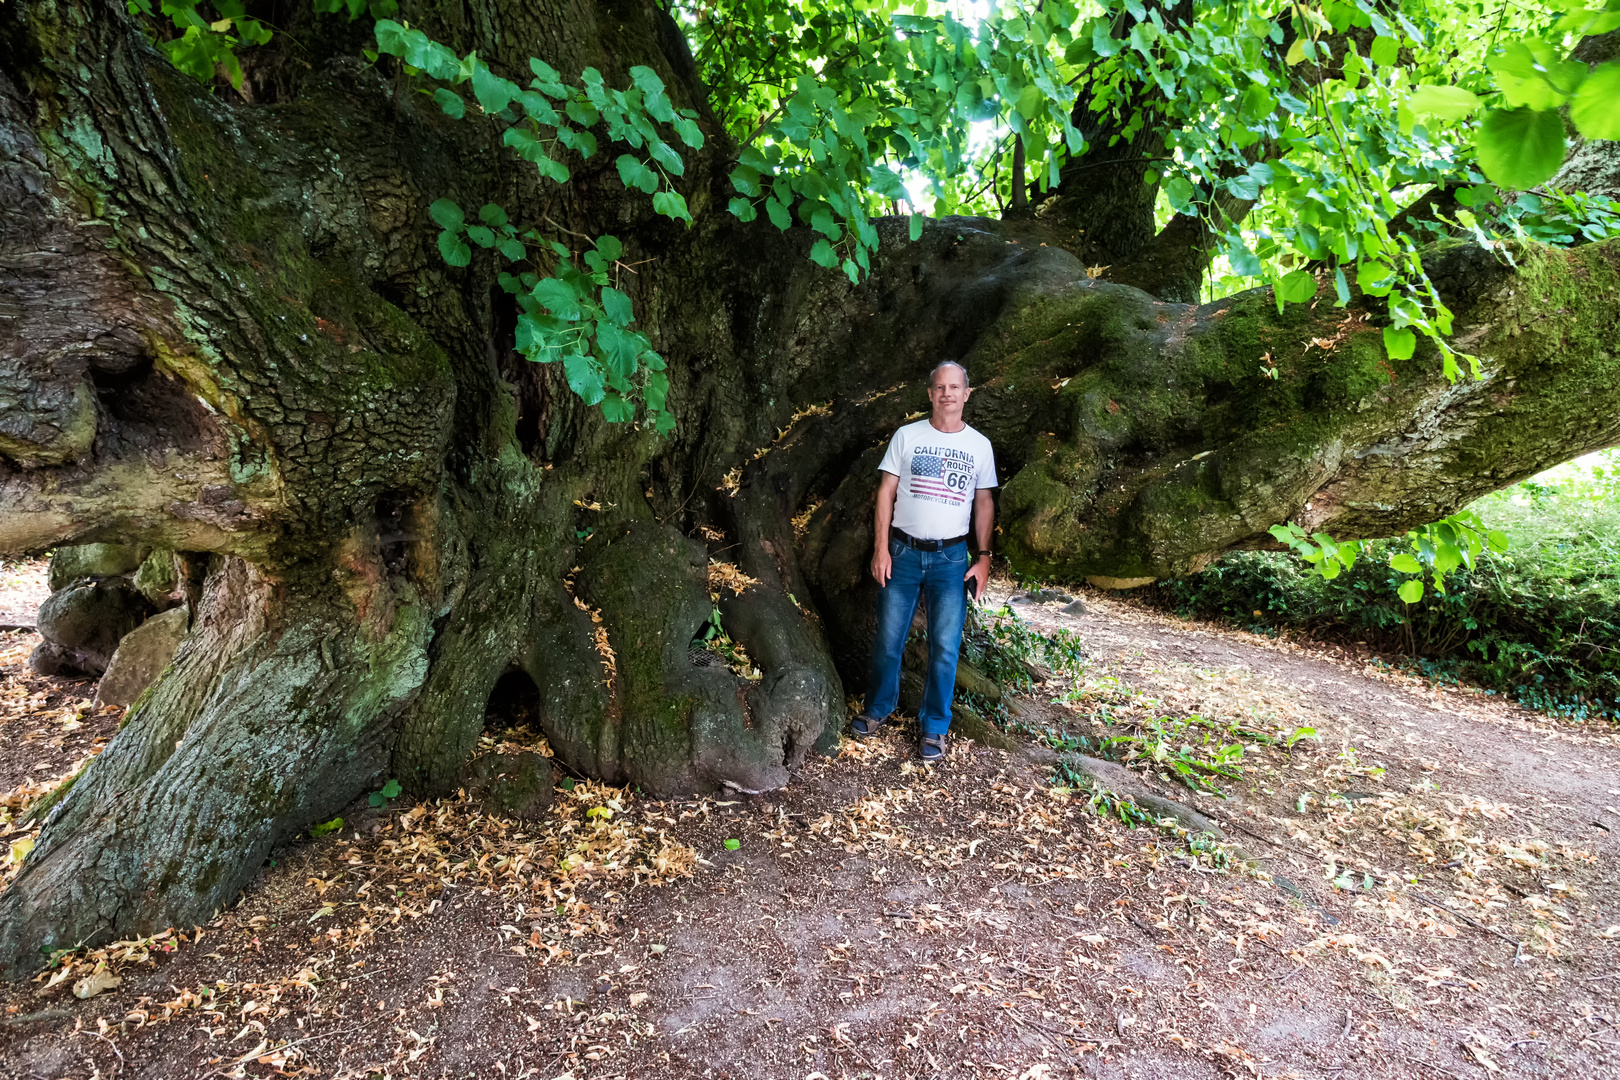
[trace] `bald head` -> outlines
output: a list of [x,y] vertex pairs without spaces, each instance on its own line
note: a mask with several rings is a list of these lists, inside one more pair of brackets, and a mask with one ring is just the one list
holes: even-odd
[[964,366],[957,362],[948,360],[940,363],[931,371],[929,384],[930,388],[938,384],[941,373],[945,371],[949,371],[959,375],[961,387],[967,388],[969,384],[968,374]]

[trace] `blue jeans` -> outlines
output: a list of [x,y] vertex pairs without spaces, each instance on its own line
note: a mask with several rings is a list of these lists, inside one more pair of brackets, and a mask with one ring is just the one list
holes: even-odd
[[880,590],[876,637],[865,713],[880,720],[893,712],[898,702],[902,656],[920,594],[927,598],[928,665],[919,717],[923,736],[944,735],[949,728],[958,654],[966,613],[965,575],[969,565],[968,547],[964,542],[938,552],[921,552],[892,539],[889,546],[892,563],[891,580]]

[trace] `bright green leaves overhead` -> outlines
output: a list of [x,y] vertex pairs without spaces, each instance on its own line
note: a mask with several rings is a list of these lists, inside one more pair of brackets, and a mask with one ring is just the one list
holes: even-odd
[[615,161],[622,182],[652,196],[655,212],[690,224],[692,219],[683,196],[674,190],[672,178],[685,175],[684,159],[659,126],[671,131],[675,141],[693,150],[703,146],[695,110],[675,110],[657,73],[641,65],[630,69],[631,85],[621,90],[608,87],[600,71],[587,67],[571,87],[552,66],[534,57],[529,61],[533,77],[525,86],[495,73],[475,52],[460,57],[419,30],[388,19],[379,19],[374,30],[380,53],[401,58],[410,74],[424,74],[447,85],[421,91],[432,97],[446,114],[459,119],[466,115],[468,101],[452,87],[468,87],[480,112],[503,126],[501,143],[535,166],[542,177],[566,184],[572,175],[561,159],[568,150],[587,160],[599,151],[596,128],[602,128],[611,142],[630,148]]
[[1480,100],[1478,96],[1457,86],[1445,85],[1418,85],[1407,99],[1407,106],[1417,117],[1447,120],[1459,120],[1469,115],[1479,106]]
[[[804,224],[819,234],[808,249],[810,257],[857,280],[867,271],[878,240],[870,218],[909,198],[899,176],[906,171],[933,187],[936,214],[971,208],[986,188],[978,169],[974,124],[1006,124],[997,155],[1010,154],[1014,134],[1025,141],[1030,179],[1043,189],[1055,182],[1062,159],[1085,145],[1069,116],[1074,100],[1060,61],[1079,11],[1067,0],[1034,5],[1035,11],[994,10],[977,25],[964,24],[934,5],[878,0],[812,0],[788,6],[766,0],[722,0],[677,7],[697,41],[696,53],[719,112],[743,150],[730,180],[736,193],[727,208],[745,222],[763,216],[781,230]],[[921,220],[913,219],[911,234],[919,237]]]
[[1490,180],[1510,188],[1529,190],[1552,176],[1564,159],[1566,149],[1563,122],[1557,110],[1521,107],[1512,109],[1495,109],[1486,114],[1479,127],[1475,144],[1481,167]]
[[1309,301],[1317,292],[1317,281],[1308,271],[1296,270],[1282,276],[1275,286],[1275,294],[1279,303],[1303,303]]
[[1383,330],[1383,340],[1386,351],[1390,359],[1397,360],[1409,359],[1415,354],[1416,336],[1413,330],[1408,327],[1387,326]]
[[1573,97],[1570,111],[1571,119],[1584,137],[1595,139],[1620,140],[1620,61],[1601,65],[1587,77]]
[[1581,34],[1606,32],[1591,27],[1620,28],[1620,0],[1561,0],[1553,5],[1566,13],[1553,27],[1537,27],[1493,47],[1483,59],[1490,76],[1488,82],[1465,70],[1459,78],[1473,81],[1473,92],[1460,86],[1427,84],[1414,87],[1406,103],[1414,116],[1447,124],[1475,118],[1474,147],[1481,170],[1494,184],[1521,190],[1534,188],[1552,177],[1564,160],[1566,145],[1561,109],[1569,106],[1569,119],[1579,134],[1587,139],[1620,137],[1620,61],[1613,60],[1595,67],[1568,57],[1569,46]]
[[246,16],[244,0],[217,0],[202,11],[198,0],[158,0],[155,6],[153,0],[126,0],[128,14],[145,16],[156,29],[160,15],[179,35],[158,41],[159,46],[177,69],[204,82],[210,82],[222,71],[233,88],[241,90],[244,76],[235,51],[240,47],[262,45],[271,39],[272,31],[257,19]]

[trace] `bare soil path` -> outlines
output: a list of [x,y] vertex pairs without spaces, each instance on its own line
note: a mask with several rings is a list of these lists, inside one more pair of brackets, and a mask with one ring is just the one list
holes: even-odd
[[[921,767],[907,727],[809,764],[789,789],[768,796],[663,801],[582,781],[559,793],[555,815],[536,823],[489,819],[466,801],[350,808],[341,829],[282,848],[241,902],[206,925],[66,956],[37,981],[0,989],[0,1077],[705,1077],[1306,1078],[1620,1076],[1620,897],[1612,829],[1620,826],[1620,744],[1608,728],[1558,723],[1471,691],[1431,687],[1347,652],[1189,624],[1092,594],[1083,616],[1050,604],[1014,605],[1030,624],[1077,634],[1089,656],[1083,676],[1050,680],[1019,707],[1027,750],[1010,753],[957,740],[945,766]],[[92,689],[23,674],[30,634],[0,641],[0,746],[31,746],[45,770],[1,757],[0,842],[28,838],[17,780],[67,769],[77,744],[50,740],[118,720],[74,711]],[[1233,852],[1098,813],[1028,732],[1044,729],[1123,757],[1157,789],[1225,823]],[[1243,744],[1216,798],[1174,780],[1173,759]]]

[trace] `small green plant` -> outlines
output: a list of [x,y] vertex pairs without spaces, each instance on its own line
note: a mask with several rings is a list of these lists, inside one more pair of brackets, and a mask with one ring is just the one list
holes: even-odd
[[1141,807],[1128,797],[1122,797],[1088,779],[1083,783],[1065,785],[1089,792],[1087,807],[1102,816],[1116,818],[1129,828],[1145,827],[1181,841],[1188,853],[1200,862],[1218,869],[1227,869],[1234,863],[1231,854],[1218,838],[1208,833],[1193,834],[1172,817],[1162,817]]
[[711,652],[722,659],[733,672],[745,679],[757,680],[763,677],[741,644],[733,640],[722,624],[720,610],[715,607],[700,633],[690,644],[691,649]]
[[732,851],[739,850],[741,845],[739,839],[733,838],[727,838],[723,844],[725,850]]
[[1048,634],[1038,632],[1008,607],[1004,605],[988,614],[970,610],[970,619],[962,638],[962,651],[967,660],[1008,692],[1026,692],[1034,686],[1034,671],[1043,665],[1060,674],[1078,676],[1084,671],[1084,657],[1080,640],[1071,630],[1061,630]]
[[1286,737],[1284,743],[1285,749],[1291,751],[1295,744],[1304,739],[1319,739],[1318,732],[1314,727],[1306,726],[1295,727]]
[[[345,823],[343,817],[339,816],[329,821],[313,825],[309,830],[309,834],[312,838],[316,839],[341,829]],[[375,803],[372,805],[380,805]]]
[[383,807],[386,803],[400,795],[402,791],[402,786],[397,779],[390,779],[381,789],[370,794],[369,799],[369,805],[374,808]]
[[[1168,769],[1178,780],[1194,791],[1225,797],[1225,793],[1211,778],[1239,779],[1243,775],[1240,766],[1245,747],[1241,741],[1223,742],[1217,737],[1217,725],[1194,715],[1184,718],[1163,717],[1148,721],[1143,731],[1103,738],[1102,745],[1108,756],[1126,763],[1144,760]],[[1264,741],[1272,741],[1270,737],[1234,724],[1224,726],[1227,732],[1241,732]]]

